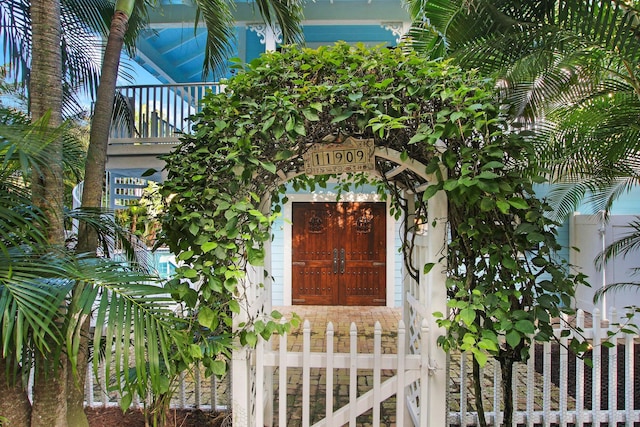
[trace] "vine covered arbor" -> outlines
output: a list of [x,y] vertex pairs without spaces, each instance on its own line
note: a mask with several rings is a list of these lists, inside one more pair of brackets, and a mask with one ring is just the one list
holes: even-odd
[[[174,152],[166,157],[168,176],[162,190],[168,201],[163,228],[167,245],[184,264],[177,271],[178,277],[169,283],[173,295],[194,312],[194,342],[204,349],[198,356],[205,366],[232,352],[233,338],[242,346],[233,348],[233,397],[234,425],[246,425],[255,420],[255,393],[251,353],[260,335],[267,339],[272,333],[285,331],[289,326],[268,315],[271,304],[269,271],[271,227],[285,199],[285,185],[310,190],[325,186],[330,179],[339,179],[343,188],[367,182],[377,186],[382,197],[389,198],[392,214],[403,221],[405,320],[419,323],[406,326],[414,334],[407,345],[410,351],[427,350],[429,360],[422,368],[417,403],[421,425],[441,426],[446,424],[446,354],[438,345],[438,336],[447,334],[435,320],[444,313],[458,312],[447,308],[447,299],[464,287],[447,282],[449,243],[456,243],[449,217],[453,208],[465,220],[473,216],[471,199],[483,203],[481,212],[501,212],[506,225],[514,229],[509,216],[517,210],[529,210],[519,183],[504,185],[504,178],[527,150],[513,142],[505,132],[505,121],[489,82],[446,62],[430,62],[403,50],[339,44],[317,49],[284,48],[282,52],[269,53],[247,65],[237,65],[237,74],[226,83],[226,92],[205,97],[191,136],[186,134]],[[478,357],[497,348],[492,337],[475,336],[474,352]],[[429,329],[428,339],[419,342],[422,320]],[[459,199],[465,206],[453,206],[452,197]],[[418,249],[418,241],[426,241],[425,250]],[[440,340],[450,348],[454,341]]]

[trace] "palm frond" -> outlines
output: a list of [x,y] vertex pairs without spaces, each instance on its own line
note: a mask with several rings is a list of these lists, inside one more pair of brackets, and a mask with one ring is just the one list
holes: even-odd
[[124,96],[122,92],[116,90],[115,95],[112,122],[111,124],[112,132],[116,132],[119,136],[126,137],[133,137],[136,133],[134,111],[131,104],[131,101]]
[[432,26],[426,21],[422,21],[418,22],[414,22],[405,37],[405,43],[403,46],[404,49],[412,49],[422,53],[422,54],[431,59],[437,59],[444,58],[448,51],[448,47],[446,43],[446,39]]
[[[95,294],[95,288],[87,287],[82,301],[83,311],[86,315],[93,305],[95,296],[100,297],[97,303],[95,323],[104,327],[96,328],[93,338],[93,348],[100,348],[104,342],[109,343],[113,352],[105,357],[105,368],[108,373],[116,376],[119,388],[136,388],[140,396],[145,396],[149,382],[155,393],[160,392],[166,373],[165,367],[170,365],[168,350],[185,344],[186,337],[178,325],[182,321],[175,316],[172,310],[174,302],[162,287],[149,284],[149,278],[124,270],[120,270],[121,280],[102,280],[101,274],[92,274],[92,279],[100,291]],[[121,375],[129,370],[131,362],[135,367],[135,376]],[[111,279],[112,266],[105,273],[105,279]],[[94,370],[98,370],[98,360],[94,357]]]
[[2,346],[2,356],[20,358],[25,347],[33,347],[42,352],[50,352],[52,345],[59,345],[62,341],[62,334],[58,321],[64,301],[74,282],[67,277],[67,265],[69,258],[63,252],[55,251],[44,253],[38,253],[17,248],[11,248],[5,253],[0,254],[0,327],[3,331]]
[[21,0],[8,0],[0,3],[0,26],[3,30],[3,57],[9,59],[9,65],[14,76],[16,76],[16,80],[26,86],[28,82],[28,74],[30,59],[31,33],[30,29],[31,27],[29,13],[29,2]]
[[550,97],[560,100],[560,94],[575,100],[579,94],[574,91],[581,86],[583,94],[590,86],[586,84],[608,73],[624,75],[624,68],[633,70],[638,61],[640,39],[637,35],[640,22],[638,11],[614,1],[585,0],[541,1],[496,1],[477,0],[473,1],[415,0],[408,3],[415,21],[408,40],[417,50],[446,48],[448,55],[453,57],[465,68],[479,68],[483,73],[501,78],[508,101],[515,101],[515,110],[530,118],[538,116],[548,102],[554,103]]
[[30,194],[24,190],[24,187],[10,179],[3,181],[0,185],[0,253],[7,257],[11,248],[19,248],[24,245],[45,242],[46,238],[43,232],[44,226],[46,222],[44,215],[30,204]]
[[637,177],[621,177],[617,179],[611,179],[608,177],[586,176],[581,179],[556,183],[552,188],[548,195],[549,203],[553,210],[552,217],[555,220],[561,222],[572,214],[583,203],[587,206],[591,206],[591,213],[602,211],[608,212],[611,208],[614,202],[623,194],[627,193],[633,188],[640,184],[640,179]]
[[599,288],[594,294],[593,300],[595,304],[605,295],[613,292],[625,290],[635,290],[640,291],[640,282],[620,282],[616,283],[605,286],[607,287]]
[[203,78],[206,78],[211,72],[221,76],[226,64],[226,60],[230,55],[232,51],[232,42],[235,38],[234,21],[231,11],[231,4],[225,0],[214,0],[210,1],[196,0],[197,10],[195,32],[201,17],[207,29],[207,39],[205,49],[205,61],[203,65]]
[[632,252],[638,251],[640,248],[640,217],[636,217],[635,220],[628,224],[629,232],[608,246],[603,253],[599,254],[596,260],[596,264],[597,268],[601,268],[603,264],[617,256],[625,256]]
[[137,270],[148,273],[153,270],[153,260],[145,244],[138,237],[125,228],[119,225],[115,218],[115,213],[111,210],[99,208],[86,208],[77,208],[66,212],[66,216],[71,219],[87,224],[90,228],[94,229],[97,233],[102,255],[108,258],[119,258]]
[[[108,35],[109,25],[114,9],[114,3],[108,0],[62,0],[61,5],[61,48],[64,81],[63,85],[65,101],[63,111],[67,117],[75,116],[81,111],[80,104],[74,95],[78,90],[93,97],[97,89],[100,72],[100,61],[101,55],[100,40]],[[31,53],[31,24],[28,0],[7,0],[0,3],[0,25],[3,29],[3,55],[10,59],[11,70],[16,80],[28,88]],[[127,33],[125,37],[125,47],[130,55],[135,55],[135,41],[142,30],[148,26],[148,19],[147,2],[141,0],[136,2],[134,12],[130,19]]]
[[604,211],[608,212],[612,207],[615,201],[619,199],[623,195],[629,192],[640,184],[640,178],[636,176],[637,177],[622,177],[607,185],[600,183],[591,184],[592,186],[592,194],[587,195],[584,203],[592,205],[595,211]]
[[548,200],[549,204],[552,208],[552,210],[549,214],[550,218],[555,221],[560,223],[573,214],[588,191],[588,186],[577,183],[561,183],[553,186],[548,195]]
[[[496,1],[483,0],[450,2],[443,0],[418,0],[409,2],[412,15],[416,21],[428,20],[447,40],[451,53],[464,52],[470,46],[486,45],[486,51],[477,51],[475,55],[465,54],[467,59],[473,58],[486,66],[505,67],[520,57],[538,51],[551,50],[569,53],[578,39],[583,46],[592,46],[616,53],[634,64],[638,61],[637,54],[640,44],[638,37],[638,11],[617,1],[586,0],[510,1],[506,0]],[[505,62],[496,63],[501,57]]]
[[298,0],[256,0],[259,11],[266,23],[270,25],[278,24],[283,34],[283,42],[286,44],[295,44],[303,42],[303,35],[300,26],[303,14],[302,9],[302,3]]

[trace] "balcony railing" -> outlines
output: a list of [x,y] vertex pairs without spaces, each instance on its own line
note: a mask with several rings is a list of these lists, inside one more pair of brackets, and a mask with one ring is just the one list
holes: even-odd
[[217,83],[195,83],[189,84],[152,85],[122,86],[117,88],[117,95],[122,114],[118,115],[112,126],[110,144],[170,143],[175,143],[181,134],[190,132],[192,123],[189,117],[201,109],[201,101],[208,91],[221,92],[221,86]]

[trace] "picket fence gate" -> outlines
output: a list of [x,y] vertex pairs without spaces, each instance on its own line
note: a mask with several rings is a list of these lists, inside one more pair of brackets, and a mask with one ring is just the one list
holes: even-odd
[[[288,369],[302,369],[302,374],[297,376],[302,383],[302,402],[300,426],[374,425],[426,426],[426,413],[415,402],[428,402],[428,394],[413,400],[407,391],[424,391],[426,387],[406,388],[419,382],[421,377],[428,381],[429,359],[425,347],[418,355],[405,352],[406,327],[402,320],[398,326],[396,354],[382,354],[380,323],[375,322],[373,353],[358,352],[357,329],[352,323],[350,334],[350,350],[347,354],[334,352],[333,324],[329,323],[326,330],[326,351],[311,352],[311,326],[306,321],[303,328],[303,347],[301,352],[287,351],[287,336],[275,338],[279,349],[271,350],[268,342],[262,341],[255,352],[257,390],[267,390],[258,394],[257,407],[266,410],[256,412],[256,425],[271,425],[271,406],[275,399],[278,403],[277,426],[289,426],[290,414],[301,408],[289,408],[292,395],[287,395]],[[577,329],[569,329],[567,318],[555,330],[556,342],[536,344],[527,363],[516,364],[512,398],[515,403],[514,425],[539,426],[582,426],[586,423],[592,426],[633,426],[640,421],[640,403],[635,374],[639,364],[636,348],[638,344],[637,335],[622,332],[622,326],[615,324],[615,311],[610,323],[602,324],[600,313],[595,309],[589,327],[585,327],[585,313],[579,310],[574,323]],[[472,390],[471,355],[455,353],[449,357],[449,388],[441,392],[449,394],[448,425],[473,426],[479,423]],[[485,419],[489,425],[500,426],[503,420],[500,366],[494,360],[483,368]],[[317,376],[323,371],[327,390],[333,390],[334,369],[347,369],[349,373],[348,403],[338,408],[334,407],[335,393],[313,393],[311,384],[318,384]],[[584,360],[568,352],[568,343],[576,333],[592,342],[591,352]],[[395,396],[395,421],[391,424],[381,423],[380,412],[383,402]],[[313,397],[319,395],[324,399],[324,418],[312,424],[311,420]],[[361,375],[369,376],[372,383],[371,390],[358,394]],[[269,394],[270,387],[263,382],[263,378],[278,380],[278,397]],[[380,373],[385,370],[394,371],[394,375],[382,382]],[[358,421],[356,417],[370,410],[370,421]],[[423,321],[421,336],[426,339],[428,332],[427,324]],[[271,371],[277,368],[277,374],[272,376]],[[310,372],[317,369],[315,377]],[[602,344],[609,342],[611,347]],[[585,359],[591,360],[592,366]]]
[[[264,378],[276,377],[269,374],[274,368],[278,368],[278,406],[277,425],[282,426],[288,425],[289,415],[297,409],[288,407],[290,400],[287,391],[289,369],[301,369],[302,390],[301,423],[302,427],[309,427],[311,423],[311,400],[312,396],[311,383],[311,369],[323,370],[326,383],[324,395],[324,418],[314,423],[313,427],[328,427],[345,425],[356,426],[358,416],[371,410],[371,425],[381,426],[381,404],[394,396],[397,403],[407,401],[407,405],[395,404],[395,425],[405,425],[405,417],[411,418],[411,422],[416,425],[426,425],[425,411],[420,417],[419,407],[412,403],[417,401],[406,393],[410,385],[426,377],[424,370],[428,368],[428,355],[425,347],[420,354],[409,354],[405,351],[406,329],[403,321],[399,322],[397,333],[397,352],[393,354],[382,354],[382,328],[379,322],[374,323],[373,353],[360,352],[358,348],[358,331],[355,323],[350,323],[349,352],[334,352],[334,332],[333,323],[329,322],[326,329],[326,352],[311,352],[311,325],[306,319],[302,328],[303,340],[302,352],[287,351],[287,334],[274,339],[278,342],[278,349],[272,351],[268,342],[261,340],[256,350],[256,366],[257,390],[267,389],[267,393],[257,393],[256,407],[267,409],[256,412],[256,426],[271,425],[271,419],[265,419],[272,417],[271,406],[273,399]],[[334,374],[341,369],[349,371],[348,403],[335,409]],[[359,394],[360,379],[363,375],[363,370],[372,383],[370,390]],[[394,375],[382,381],[382,371],[395,371]],[[422,336],[426,337],[428,333],[426,322],[422,322]],[[423,387],[421,398],[423,402],[428,400],[426,393],[427,387]]]

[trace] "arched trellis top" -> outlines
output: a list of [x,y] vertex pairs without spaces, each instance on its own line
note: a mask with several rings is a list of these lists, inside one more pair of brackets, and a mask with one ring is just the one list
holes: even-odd
[[[449,63],[428,61],[402,49],[372,48],[340,44],[315,50],[292,48],[264,55],[250,64],[238,66],[241,70],[226,83],[226,93],[206,95],[200,112],[195,116],[193,133],[185,136],[175,151],[165,157],[168,178],[161,192],[171,200],[166,209],[167,222],[163,224],[167,244],[182,260],[198,267],[184,270],[191,280],[213,282],[210,298],[220,291],[235,292],[237,278],[230,278],[230,271],[244,271],[246,262],[259,263],[264,257],[263,244],[270,239],[269,227],[274,218],[264,207],[265,197],[282,190],[281,183],[300,176],[305,171],[304,156],[310,147],[344,137],[373,140],[375,164],[370,171],[405,190],[420,194],[430,183],[442,185],[443,169],[456,168],[457,156],[450,146],[460,147],[482,138],[490,139],[501,121],[499,104],[494,100],[491,83]],[[327,179],[316,175],[310,181]]]
[[[457,156],[450,146],[458,147],[493,134],[500,121],[500,109],[493,97],[491,83],[446,62],[432,62],[400,49],[371,48],[341,44],[316,50],[291,48],[265,55],[249,64],[239,66],[238,74],[226,82],[226,93],[206,95],[200,112],[195,116],[193,133],[184,136],[179,146],[165,158],[167,175],[162,191],[169,201],[163,226],[167,245],[186,264],[195,266],[178,270],[178,275],[205,284],[206,293],[200,296],[213,302],[219,293],[232,298],[247,264],[260,264],[264,258],[264,244],[271,238],[270,225],[275,217],[264,205],[265,199],[282,189],[281,183],[300,176],[305,169],[303,157],[311,146],[343,137],[374,140],[375,173],[405,190],[421,193],[430,183],[442,185],[443,169],[456,167]],[[311,177],[318,182],[327,177]]]

